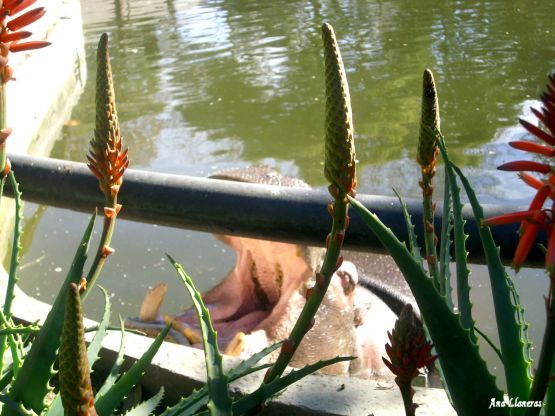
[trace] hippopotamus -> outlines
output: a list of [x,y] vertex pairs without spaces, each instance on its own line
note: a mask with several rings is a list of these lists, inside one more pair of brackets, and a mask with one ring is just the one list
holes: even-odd
[[[323,249],[286,243],[233,236],[215,236],[232,248],[236,256],[235,266],[223,281],[202,295],[218,335],[219,349],[225,354],[245,358],[276,342],[287,338],[305,303],[307,292],[314,284],[314,277],[322,261]],[[316,316],[314,326],[305,336],[291,362],[291,366],[297,367],[338,356],[356,356],[355,360],[335,364],[324,369],[323,373],[378,378],[392,378],[382,361],[388,340],[387,331],[391,330],[400,311],[407,302],[406,298],[380,283],[359,274],[353,262],[344,261],[332,278],[328,291]],[[172,323],[174,341],[201,348],[202,344],[196,314],[192,308],[175,315],[161,316],[159,312],[167,288],[162,282],[147,294],[141,306],[139,317],[126,319],[126,326],[151,332],[157,331],[166,323]],[[212,176],[220,180],[236,180],[282,186],[308,187],[303,181],[286,177],[268,168],[251,168],[228,171]]]

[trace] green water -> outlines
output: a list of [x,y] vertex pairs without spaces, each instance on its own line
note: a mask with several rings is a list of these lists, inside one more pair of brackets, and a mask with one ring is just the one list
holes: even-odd
[[[551,14],[555,1],[320,1],[220,1],[105,0],[82,2],[89,76],[86,88],[51,156],[83,162],[94,125],[94,52],[100,33],[107,31],[110,35],[112,61],[121,128],[133,168],[201,176],[226,168],[266,165],[318,187],[326,185],[322,174],[324,117],[322,55],[319,29],[324,20],[335,26],[351,89],[356,137],[360,192],[392,195],[392,186],[406,196],[418,196],[415,144],[417,138],[422,72],[427,67],[434,71],[438,85],[443,129],[453,159],[463,166],[483,201],[526,203],[532,194],[512,174],[496,172],[495,165],[520,157],[519,152],[506,146],[507,141],[525,135],[516,122],[519,116],[529,116],[529,109],[546,82],[546,74],[555,67],[555,31]],[[110,259],[99,282],[113,292],[115,315],[135,315],[146,289],[161,280],[171,285],[164,311],[171,313],[187,302],[185,292],[163,258],[167,251],[179,260],[204,289],[211,286],[233,266],[233,255],[210,235],[118,220],[113,246],[117,253]],[[69,266],[70,256],[88,219],[82,214],[28,204],[26,242],[21,285],[29,293],[50,301]],[[528,270],[516,284],[527,287],[524,297],[529,303],[536,332],[542,329],[541,291],[547,284],[542,272]],[[484,268],[476,268],[476,303],[489,303],[486,288]],[[491,328],[491,312],[476,306],[485,327]],[[99,315],[99,304],[88,305],[94,317]]]

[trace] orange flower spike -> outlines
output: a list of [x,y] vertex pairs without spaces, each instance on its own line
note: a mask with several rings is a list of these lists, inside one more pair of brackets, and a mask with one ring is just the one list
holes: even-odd
[[520,172],[518,175],[520,179],[528,185],[537,190],[541,189],[544,185],[544,183],[540,180],[534,176],[528,173],[524,172]]
[[517,272],[524,262],[530,251],[538,233],[547,218],[547,214],[543,211],[538,211],[533,214],[521,236],[515,254],[513,261],[513,267]]
[[546,156],[551,157],[555,156],[555,148],[528,141],[513,141],[508,143],[510,146],[517,149],[534,153]]
[[0,35],[0,42],[12,42],[21,40],[29,37],[33,34],[32,33],[27,31],[21,31],[17,32],[13,32],[11,33],[5,32],[1,34]]
[[[519,121],[522,126],[529,132],[535,136],[548,144],[555,146],[555,138],[549,134],[538,127],[525,120],[521,119]],[[545,123],[545,115],[543,119]]]
[[14,32],[36,21],[42,17],[46,12],[45,7],[40,7],[35,9],[31,10],[20,16],[8,22],[6,26],[10,30]]
[[531,210],[523,211],[505,214],[489,218],[485,220],[482,220],[482,225],[491,226],[503,225],[521,221],[526,221],[531,220],[534,216],[541,212],[541,210],[537,210],[535,211]]
[[13,16],[17,14],[23,10],[29,7],[37,1],[35,0],[22,0],[24,1],[19,1],[9,8],[9,16]]
[[45,41],[33,41],[29,42],[12,44],[8,49],[12,52],[18,52],[43,48],[48,46],[52,43]]
[[514,162],[509,162],[499,166],[497,169],[504,171],[533,171],[546,174],[552,172],[551,166],[542,163],[530,161],[512,161]]

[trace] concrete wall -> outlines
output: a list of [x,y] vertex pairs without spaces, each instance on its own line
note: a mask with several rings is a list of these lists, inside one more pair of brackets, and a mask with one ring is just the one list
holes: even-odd
[[[7,142],[8,153],[15,153],[48,156],[55,141],[59,136],[64,122],[70,117],[71,111],[82,92],[86,78],[86,68],[80,4],[78,0],[39,0],[36,5],[46,7],[47,11],[44,17],[28,27],[33,34],[32,40],[46,40],[53,43],[49,47],[38,50],[9,54],[10,65],[14,67],[14,79],[7,84],[7,124],[13,131]],[[3,260],[8,247],[13,223],[13,201],[3,197],[0,212],[0,259]]]

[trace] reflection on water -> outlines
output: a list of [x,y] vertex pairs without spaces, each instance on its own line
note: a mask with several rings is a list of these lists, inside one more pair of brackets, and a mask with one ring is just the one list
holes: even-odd
[[[552,1],[477,2],[461,0],[449,2],[423,1],[281,1],[209,0],[205,1],[139,0],[100,0],[82,2],[89,73],[94,74],[94,48],[101,32],[109,31],[121,129],[130,151],[131,167],[204,177],[223,168],[263,164],[301,178],[313,186],[323,186],[323,90],[320,24],[326,20],[335,26],[346,67],[352,95],[361,191],[392,195],[392,186],[406,196],[418,196],[415,157],[422,71],[429,66],[436,74],[442,113],[442,125],[453,159],[465,168],[483,201],[526,201],[531,195],[511,174],[495,172],[495,166],[519,155],[505,143],[524,134],[516,122],[545,84],[546,74],[553,66],[555,34],[552,28]],[[134,314],[147,287],[162,279],[176,286],[169,291],[168,310],[175,310],[185,302],[184,293],[163,258],[166,251],[172,253],[205,288],[227,272],[234,260],[212,236],[119,221],[114,244],[116,256],[109,261],[101,282],[115,292],[116,313]],[[49,298],[69,264],[68,253],[73,250],[86,221],[85,216],[50,208],[41,213],[43,219],[27,235],[30,248],[23,262],[30,262],[21,285],[29,292]],[[51,156],[82,161],[94,126],[94,79],[93,75],[72,117],[76,122],[65,129]],[[436,186],[441,191],[441,175]]]

